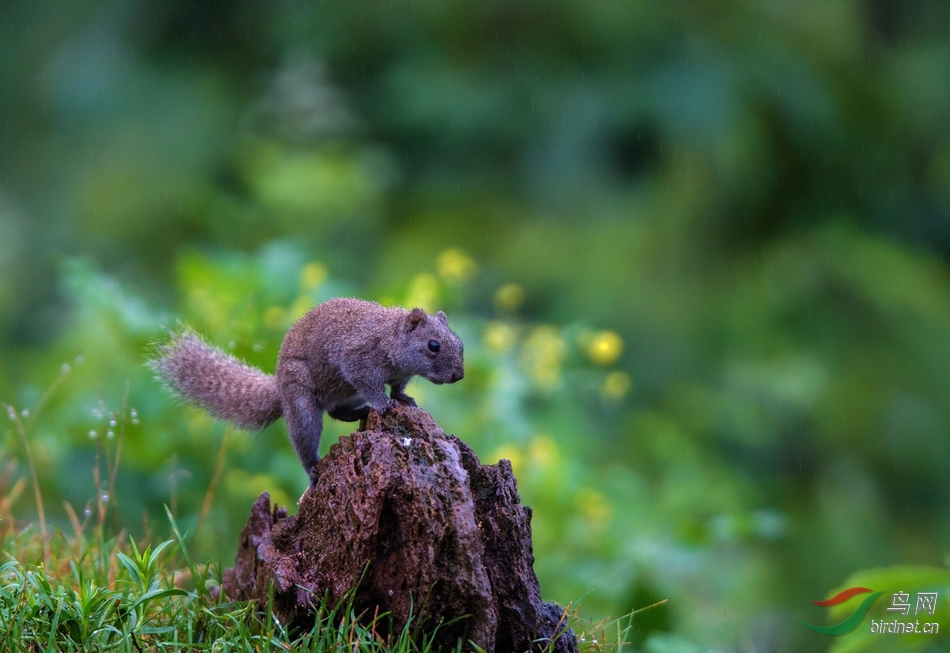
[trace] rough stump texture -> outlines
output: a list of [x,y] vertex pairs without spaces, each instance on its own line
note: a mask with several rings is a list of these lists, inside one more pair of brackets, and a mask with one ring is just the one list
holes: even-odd
[[557,629],[560,636],[554,648],[558,653],[576,651],[575,635],[560,624],[563,608],[541,601],[531,544],[530,508],[521,505],[510,463],[505,459],[494,465],[481,465],[471,449],[454,436],[446,435],[423,410],[400,406],[383,416],[370,412],[365,429],[340,440],[319,464],[319,482],[302,497],[298,514],[290,518],[284,508],[271,507],[267,492],[257,498],[242,534],[234,568],[224,571],[224,589],[230,598],[267,602],[270,583],[274,585],[274,610],[284,624],[312,625],[312,608],[326,593],[332,606],[356,586],[353,606],[358,614],[392,613],[396,628],[402,628],[411,612],[418,627],[429,631],[441,621],[439,642],[452,650],[460,637],[496,653],[542,650]]

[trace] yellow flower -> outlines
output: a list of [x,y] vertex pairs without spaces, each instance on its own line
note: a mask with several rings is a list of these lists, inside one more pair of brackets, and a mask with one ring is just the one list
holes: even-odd
[[615,371],[608,374],[605,378],[601,388],[601,397],[607,403],[614,403],[618,402],[628,394],[632,387],[632,381],[629,375],[621,371]]
[[199,436],[203,437],[209,435],[214,424],[213,418],[203,411],[195,410],[190,413],[188,427],[189,433],[193,436]]
[[285,326],[286,314],[284,309],[278,306],[270,306],[264,311],[263,320],[265,326],[271,329],[280,329]]
[[529,455],[532,465],[537,467],[543,470],[551,467],[560,460],[560,452],[556,444],[551,438],[544,435],[533,438],[529,446]]
[[524,350],[524,364],[536,383],[541,387],[550,388],[557,384],[560,377],[561,366],[567,351],[567,345],[557,330],[549,326],[540,326],[533,330],[526,340]]
[[494,296],[494,302],[497,308],[506,311],[514,311],[523,303],[525,296],[524,290],[519,284],[509,283],[500,287],[496,292]]
[[290,317],[294,320],[298,319],[308,312],[313,306],[313,302],[311,298],[305,295],[300,295],[289,310]]
[[501,460],[502,459],[507,459],[511,462],[512,468],[516,476],[520,474],[523,466],[523,462],[524,458],[520,450],[512,444],[505,444],[496,449],[489,459]]
[[461,250],[457,248],[452,248],[444,251],[440,254],[437,260],[438,274],[447,282],[452,283],[456,283],[467,280],[473,277],[477,269],[474,261]]
[[326,280],[328,273],[326,266],[319,262],[311,262],[304,266],[301,272],[300,281],[302,290],[312,290],[316,288]]
[[434,311],[438,301],[440,292],[438,280],[432,274],[419,274],[412,280],[408,294],[406,298],[406,306],[409,308],[420,307],[430,313]]
[[229,309],[221,295],[213,295],[206,287],[191,287],[188,292],[188,302],[190,310],[200,317],[201,321],[213,332],[219,331],[225,328],[229,317]]
[[517,338],[516,330],[511,326],[502,322],[492,322],[487,327],[483,337],[483,341],[486,347],[491,350],[500,353],[508,351],[514,346]]
[[612,331],[602,331],[592,335],[586,345],[586,352],[588,357],[595,365],[606,366],[611,364],[618,360],[623,351],[623,340],[618,334]]
[[235,496],[256,497],[262,492],[268,491],[274,503],[284,506],[288,506],[292,500],[284,491],[279,488],[275,479],[269,475],[261,474],[252,475],[243,469],[233,468],[226,473],[224,480],[224,487],[227,493]]
[[579,490],[576,496],[576,503],[584,516],[592,526],[599,527],[604,526],[612,514],[613,510],[606,497],[602,494],[590,488],[585,487]]

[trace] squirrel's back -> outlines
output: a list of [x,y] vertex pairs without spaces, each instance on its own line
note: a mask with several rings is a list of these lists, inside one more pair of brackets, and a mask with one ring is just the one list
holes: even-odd
[[[355,350],[365,350],[358,356],[369,357],[374,353],[384,357],[395,355],[396,342],[392,342],[400,325],[408,313],[406,309],[385,307],[370,301],[352,298],[334,298],[315,306],[303,316],[290,328],[280,349],[283,356],[336,359],[332,362],[339,368],[339,357],[352,355]],[[376,347],[374,352],[370,346]]]
[[249,429],[262,429],[280,418],[282,413],[279,390],[275,378],[241,362],[205,342],[194,332],[187,330],[174,336],[169,343],[160,345],[151,366],[174,392],[186,399],[194,402],[215,416]]

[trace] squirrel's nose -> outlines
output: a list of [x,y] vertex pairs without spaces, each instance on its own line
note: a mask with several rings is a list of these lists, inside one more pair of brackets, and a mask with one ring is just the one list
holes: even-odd
[[453,373],[452,379],[452,383],[456,382],[464,378],[464,372],[462,371],[458,371],[460,372]]

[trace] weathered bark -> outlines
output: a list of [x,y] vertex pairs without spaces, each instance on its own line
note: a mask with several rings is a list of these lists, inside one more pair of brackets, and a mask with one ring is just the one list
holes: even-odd
[[[319,464],[319,482],[302,497],[297,515],[290,517],[282,507],[271,508],[266,492],[256,500],[242,535],[234,569],[224,571],[224,589],[230,598],[266,601],[272,582],[275,613],[282,622],[306,627],[313,622],[312,608],[326,595],[332,606],[354,587],[353,607],[359,614],[391,613],[397,630],[411,617],[425,633],[441,622],[438,642],[452,649],[459,638],[498,653],[539,650],[559,625],[562,609],[542,602],[533,564],[529,508],[521,505],[509,461],[481,466],[473,451],[456,437],[446,435],[423,410],[399,406],[383,417],[371,411],[365,429],[340,440]],[[577,651],[573,633],[562,626],[556,652]]]

